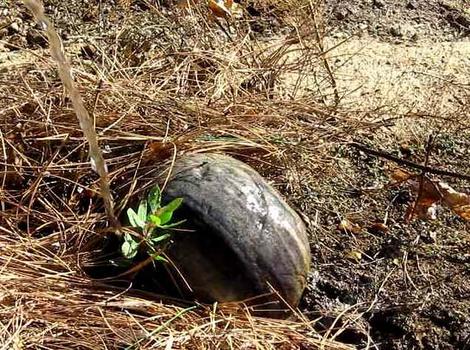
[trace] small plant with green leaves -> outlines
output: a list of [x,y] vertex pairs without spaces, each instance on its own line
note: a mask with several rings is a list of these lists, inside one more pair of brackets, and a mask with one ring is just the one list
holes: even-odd
[[170,231],[185,221],[172,222],[174,212],[181,206],[183,199],[177,198],[173,200],[165,206],[161,206],[161,191],[158,185],[151,189],[146,199],[143,199],[139,204],[137,212],[130,208],[126,211],[130,225],[138,231],[139,235],[134,235],[129,233],[125,233],[121,249],[123,256],[128,259],[133,259],[140,250],[144,250],[156,260],[166,261],[161,255],[163,249],[163,245],[170,237]]

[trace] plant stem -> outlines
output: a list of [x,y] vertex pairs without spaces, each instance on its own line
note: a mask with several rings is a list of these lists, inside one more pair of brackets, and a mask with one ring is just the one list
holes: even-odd
[[114,204],[110,189],[106,164],[100,147],[99,146],[98,139],[93,122],[89,114],[84,105],[82,97],[73,80],[70,66],[66,58],[61,40],[54,28],[52,22],[45,16],[43,7],[37,0],[23,0],[24,4],[33,14],[38,23],[44,27],[50,44],[51,55],[58,65],[59,75],[65,89],[69,92],[73,107],[87,142],[88,140],[90,160],[93,170],[98,173],[100,186],[101,196],[103,199],[106,213],[111,224],[116,229],[115,231],[119,236],[121,233],[119,222],[114,214]]

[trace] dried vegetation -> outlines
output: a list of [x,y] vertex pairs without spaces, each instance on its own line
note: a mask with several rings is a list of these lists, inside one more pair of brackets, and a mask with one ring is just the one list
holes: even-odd
[[[145,192],[156,178],[163,178],[175,157],[188,152],[223,152],[248,162],[269,179],[288,198],[309,224],[316,267],[329,278],[330,267],[345,250],[361,251],[370,264],[384,264],[386,259],[364,253],[366,239],[345,239],[338,249],[335,219],[344,216],[361,223],[387,206],[385,190],[375,197],[364,190],[368,198],[357,205],[346,191],[338,195],[334,189],[365,186],[350,178],[379,171],[376,160],[347,146],[353,140],[394,148],[399,142],[394,138],[410,120],[417,123],[405,147],[421,141],[430,129],[446,123],[448,132],[467,151],[470,144],[465,110],[468,106],[468,85],[446,85],[448,89],[459,88],[459,102],[451,113],[433,114],[410,108],[407,113],[392,106],[365,106],[342,102],[347,94],[338,87],[323,39],[326,33],[321,3],[298,0],[257,7],[265,9],[262,16],[215,22],[202,2],[185,6],[158,7],[148,2],[120,2],[123,9],[111,6],[85,6],[78,11],[91,18],[89,24],[71,22],[76,33],[66,33],[65,50],[70,54],[74,77],[93,118],[108,167],[118,214]],[[188,306],[133,289],[130,280],[127,288],[119,289],[99,280],[90,279],[82,270],[99,246],[100,238],[107,233],[104,208],[98,194],[98,176],[92,171],[87,154],[88,149],[69,100],[57,76],[55,63],[44,49],[24,49],[11,54],[0,67],[0,127],[2,182],[0,197],[0,341],[3,348],[85,349],[112,348],[203,348],[278,349],[303,348],[345,349],[350,348],[334,341],[345,329],[353,329],[367,346],[371,346],[370,329],[360,319],[380,307],[380,293],[398,268],[384,269],[376,276],[377,287],[364,294],[364,301],[352,307],[331,304],[314,312],[308,307],[309,297],[317,297],[311,288],[304,303],[305,315],[297,313],[289,322],[251,317],[242,305]],[[63,32],[70,15],[67,8],[47,1],[49,13]],[[317,321],[326,314],[333,320],[320,335]],[[340,272],[356,264],[343,260],[336,269]],[[465,172],[465,165],[453,164],[454,171]],[[418,162],[425,148],[417,146]],[[465,224],[458,221],[455,226],[464,231]],[[400,210],[390,220],[399,220]]]

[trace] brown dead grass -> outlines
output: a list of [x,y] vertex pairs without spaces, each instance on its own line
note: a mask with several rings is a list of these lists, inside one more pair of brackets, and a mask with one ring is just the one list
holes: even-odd
[[[160,36],[139,36],[139,30],[148,28],[131,15],[120,29],[107,34],[106,40],[90,33],[86,44],[94,47],[95,57],[87,61],[78,53],[83,44],[67,43],[66,49],[72,56],[75,79],[92,114],[110,172],[111,184],[117,203],[118,214],[166,172],[173,158],[189,152],[223,152],[242,159],[256,168],[303,210],[310,203],[300,195],[311,184],[344,176],[331,150],[354,139],[381,132],[390,140],[389,124],[412,120],[425,124],[429,119],[418,110],[398,111],[392,106],[335,105],[331,78],[326,69],[320,43],[322,37],[321,4],[303,4],[278,20],[291,31],[278,34],[267,43],[248,32],[248,23],[240,20],[231,41],[208,20],[203,5],[192,6],[190,16],[178,9],[168,15],[153,7],[150,11]],[[295,348],[348,349],[332,339],[340,333],[334,326],[324,337],[314,331],[315,321],[307,320],[300,313],[287,322],[251,317],[242,306],[197,306],[191,309],[166,303],[154,295],[143,297],[130,290],[118,290],[87,277],[81,269],[96,248],[93,244],[106,230],[106,218],[99,195],[97,179],[88,162],[85,143],[69,101],[55,73],[55,65],[45,51],[21,51],[21,62],[13,56],[1,66],[0,101],[2,187],[0,199],[0,270],[0,340],[3,348],[83,349],[116,348],[286,349]],[[314,218],[309,219],[313,236],[324,233]],[[350,311],[329,310],[334,315],[349,313],[353,321],[357,319]],[[285,9],[281,6],[275,16],[281,16]]]
[[[44,52],[26,50],[8,57],[2,67],[1,141],[3,174],[2,178],[0,254],[1,263],[0,322],[2,347],[20,349],[27,347],[54,349],[65,348],[221,348],[272,349],[297,347],[335,349],[349,348],[314,332],[313,323],[299,315],[288,321],[254,318],[241,306],[197,306],[186,308],[163,303],[158,295],[139,297],[131,290],[120,290],[88,278],[80,268],[96,247],[92,243],[103,234],[106,221],[98,188],[97,178],[90,169],[86,153],[87,148],[70,103],[55,73],[55,64]],[[314,119],[319,123],[328,116],[324,109],[300,100],[278,99],[275,83],[282,72],[296,70],[305,58],[286,64],[284,59],[290,50],[303,50],[297,46],[299,40],[307,40],[305,29],[280,38],[276,43],[267,47],[246,36],[246,28],[240,27],[234,41],[228,41],[207,20],[202,6],[194,6],[192,16],[179,14],[175,26],[155,8],[155,17],[166,19],[170,34],[159,42],[159,46],[142,57],[133,35],[137,28],[132,23],[116,34],[117,47],[105,47],[90,38],[90,45],[96,45],[95,61],[82,61],[75,54],[73,63],[75,79],[93,116],[102,147],[106,153],[112,187],[118,200],[118,209],[125,208],[129,199],[136,198],[163,173],[173,157],[188,152],[229,152],[270,167],[289,162],[283,146],[296,147],[299,131],[310,129]],[[313,130],[309,138],[316,140],[308,147],[318,147],[318,135]],[[301,114],[310,120],[303,125],[298,119]],[[67,51],[73,54],[73,45]],[[329,135],[337,132],[325,130]]]
[[[61,243],[60,234],[53,234],[44,239],[19,240],[20,235],[2,229],[1,242],[1,264],[2,268],[0,296],[1,344],[4,349],[36,348],[41,349],[78,349],[127,348],[132,349],[163,348],[180,348],[197,349],[226,348],[267,349],[290,348],[290,344],[301,344],[307,348],[344,349],[349,347],[321,338],[313,329],[310,321],[300,320],[284,321],[256,318],[236,308],[200,305],[185,308],[133,296],[125,291],[114,290],[98,282],[94,282],[77,271],[76,255],[63,254],[68,245]],[[9,237],[15,237],[13,243]]]

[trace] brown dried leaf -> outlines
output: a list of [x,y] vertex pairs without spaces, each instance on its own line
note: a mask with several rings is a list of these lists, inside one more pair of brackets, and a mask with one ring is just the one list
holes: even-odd
[[428,203],[419,201],[415,203],[417,204],[413,204],[408,207],[406,213],[405,218],[407,222],[411,221],[414,218],[433,220],[437,219],[437,202]]
[[395,168],[391,174],[390,177],[397,182],[404,182],[415,176],[416,175],[400,168]]
[[194,2],[187,0],[178,0],[176,3],[176,7],[179,8],[183,9],[187,9],[194,5]]
[[214,16],[216,17],[223,18],[230,18],[232,15],[231,10],[232,4],[232,0],[209,0],[208,2],[209,8]]
[[360,261],[362,258],[362,253],[356,250],[352,250],[347,253],[346,253],[345,257],[356,262],[360,262]]
[[148,157],[154,161],[157,160],[164,160],[169,158],[173,155],[174,149],[173,143],[165,142],[153,141],[148,144]]
[[[434,182],[426,176],[423,177],[415,178],[408,180],[414,192],[418,197],[414,203],[407,209],[406,217],[406,221],[410,221],[415,217],[426,219],[435,220],[437,217],[437,205],[442,201],[442,196],[438,188]],[[422,188],[421,185],[421,180],[422,182]]]
[[406,220],[408,221],[415,217],[427,219],[436,219],[437,208],[440,203],[445,205],[466,221],[470,221],[470,194],[462,193],[455,190],[447,184],[441,181],[433,180],[426,176],[417,178],[412,174],[404,170],[396,168],[391,176],[393,180],[400,182],[406,182],[410,184],[415,194],[419,196],[416,201],[407,209]]
[[[439,189],[435,182],[430,179],[426,176],[424,176],[422,190],[419,200],[422,204],[430,206],[434,203],[439,201],[442,199],[442,195]],[[412,187],[417,193],[419,190],[420,182],[417,178],[416,180],[411,180]]]
[[451,187],[447,184],[443,182],[437,182],[436,184],[442,196],[443,203],[455,212],[459,216],[467,221],[470,221],[470,194],[458,192]]
[[384,234],[388,233],[389,229],[385,224],[380,222],[377,222],[372,224],[366,229],[371,233],[374,234]]
[[354,234],[358,234],[362,231],[362,227],[359,225],[350,221],[347,219],[343,219],[338,225],[338,230],[340,231],[354,233]]

